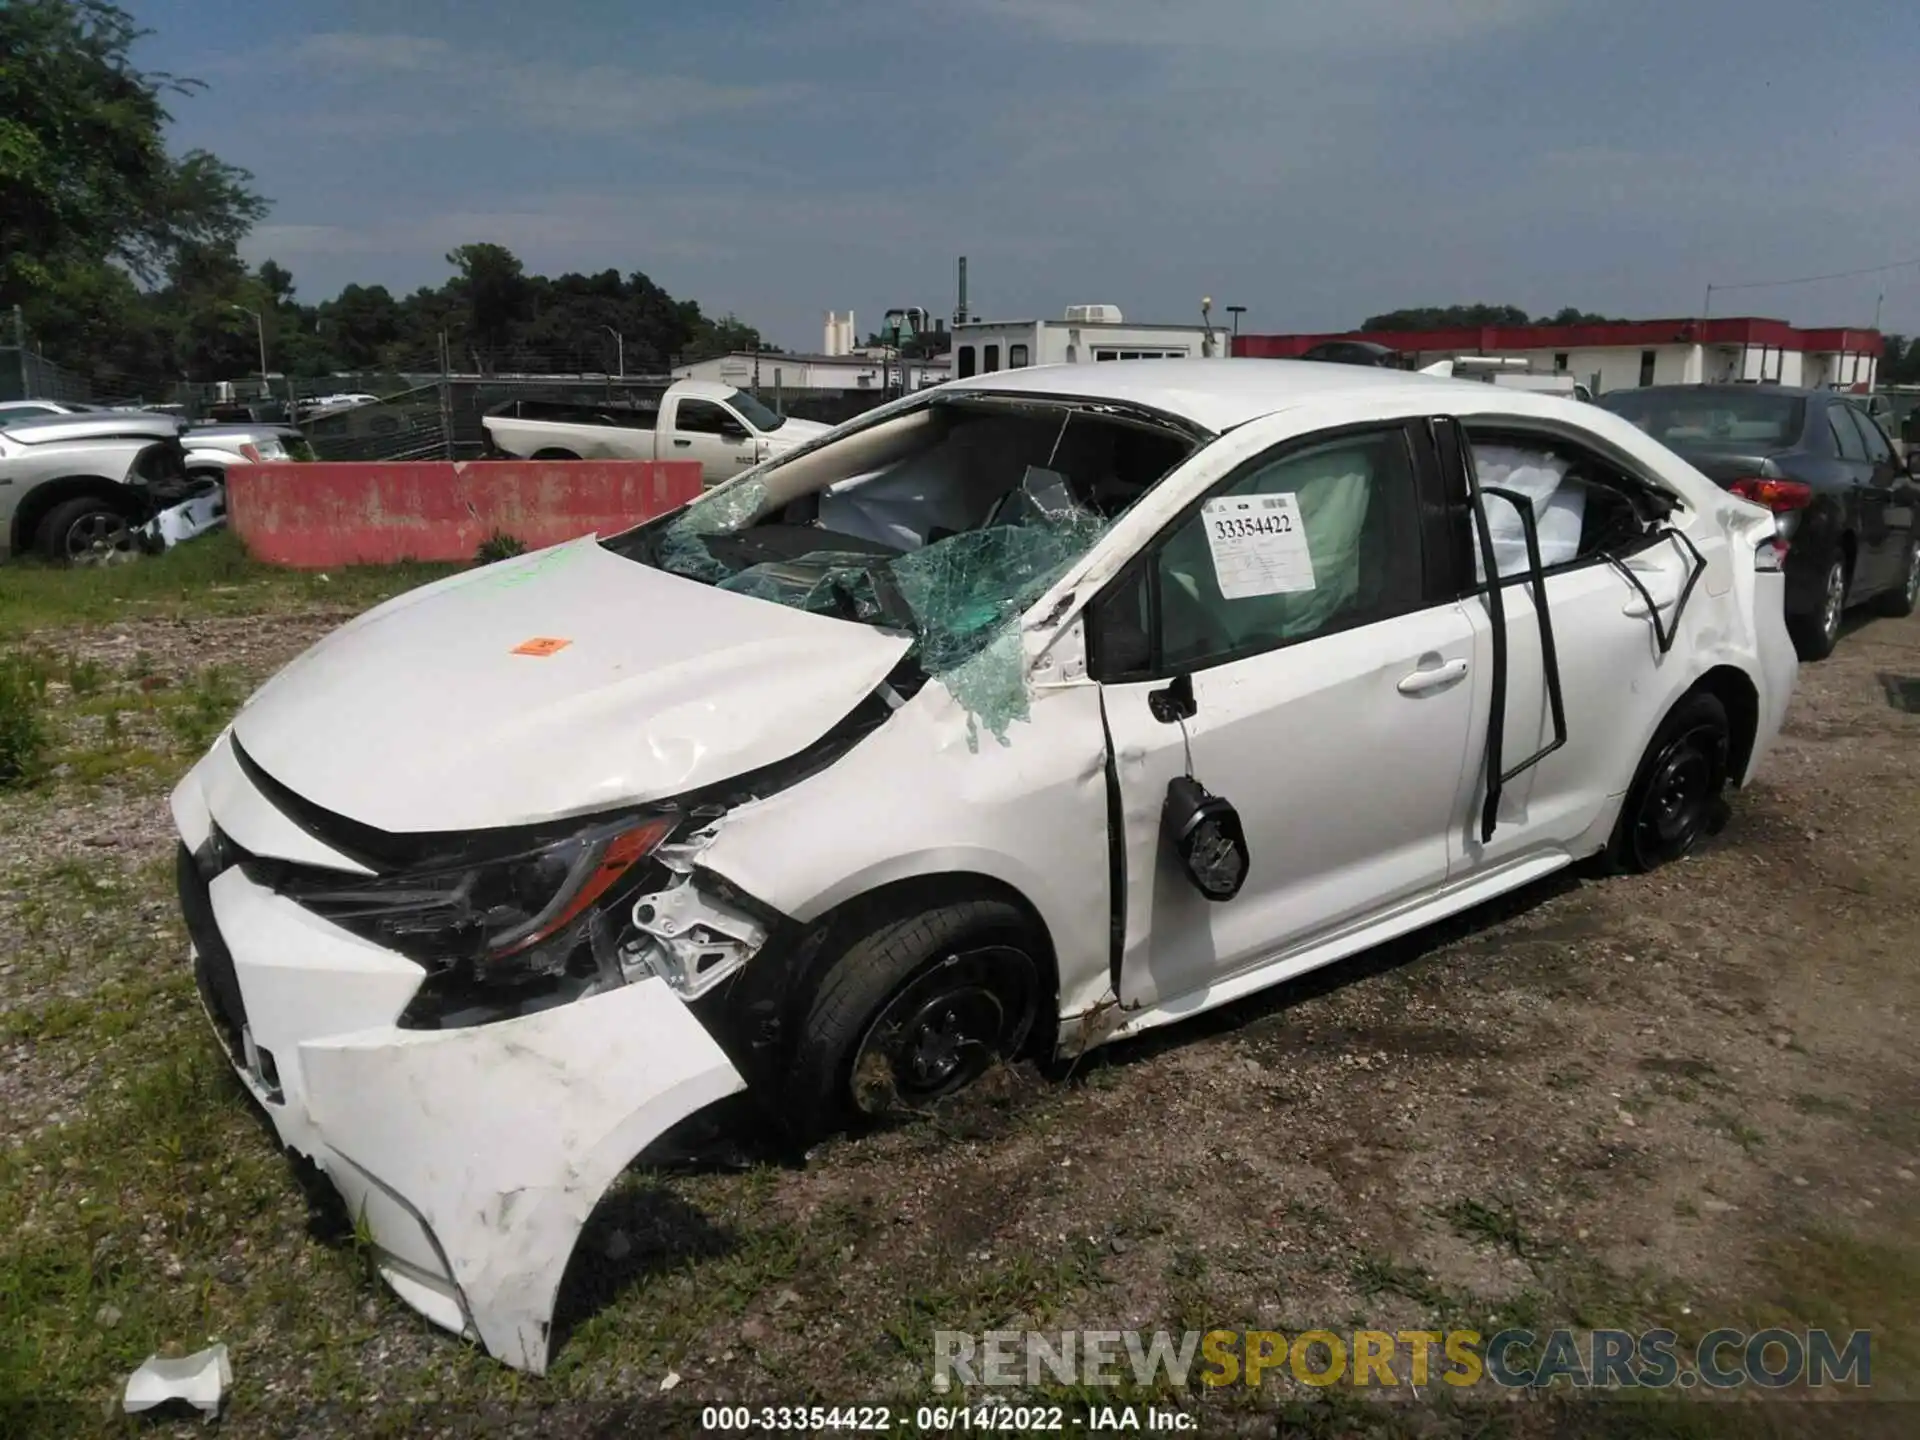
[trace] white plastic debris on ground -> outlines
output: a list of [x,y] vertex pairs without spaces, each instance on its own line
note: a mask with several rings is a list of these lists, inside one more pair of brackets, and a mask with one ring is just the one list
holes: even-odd
[[[1528,497],[1534,513],[1543,568],[1573,559],[1578,550],[1583,523],[1585,491],[1580,483],[1566,484],[1570,460],[1552,453],[1486,443],[1474,446],[1475,469],[1481,489],[1505,489]],[[1528,566],[1523,521],[1511,503],[1489,496],[1486,511],[1498,572],[1503,576],[1523,573]],[[1476,579],[1485,581],[1484,559],[1475,545]]]
[[226,521],[226,497],[223,485],[205,494],[199,495],[161,512],[143,527],[143,533],[160,548],[165,549],[224,525]]
[[217,1414],[232,1377],[228,1346],[217,1344],[193,1355],[174,1360],[151,1356],[128,1379],[122,1407],[127,1414],[141,1413],[173,1400],[187,1402],[210,1417]]

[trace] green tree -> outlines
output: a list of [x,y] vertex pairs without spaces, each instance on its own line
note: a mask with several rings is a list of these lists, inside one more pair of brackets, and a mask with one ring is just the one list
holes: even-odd
[[1881,386],[1899,384],[1920,384],[1920,336],[1910,338],[1898,333],[1888,333],[1883,338],[1884,351],[1878,370],[1878,381]]
[[189,251],[232,253],[237,242],[268,209],[246,173],[199,149],[175,158],[165,149],[166,99],[199,89],[196,81],[138,69],[129,53],[143,33],[126,12],[104,0],[8,0],[0,6],[0,307],[19,304],[45,348],[57,361],[92,368],[103,345],[125,359],[152,364],[152,347],[127,330],[143,307],[125,305],[127,289],[111,272],[115,268],[141,282],[156,282]]
[[466,303],[468,324],[466,339],[478,357],[481,370],[490,370],[497,354],[506,347],[520,323],[531,314],[533,291],[520,260],[508,248],[487,241],[459,246],[445,257],[460,272],[449,288]]
[[1530,323],[1528,313],[1516,306],[1481,303],[1443,307],[1420,307],[1398,310],[1369,317],[1360,328],[1364,331],[1407,331],[1506,325],[1524,325]]
[[1586,312],[1574,307],[1565,307],[1550,316],[1541,316],[1536,324],[1565,326],[1593,324],[1620,323],[1616,318],[1593,312]]

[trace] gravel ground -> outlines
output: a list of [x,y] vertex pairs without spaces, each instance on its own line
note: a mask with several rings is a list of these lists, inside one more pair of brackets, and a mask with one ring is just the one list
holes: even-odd
[[[419,1428],[464,1430],[471,1405],[534,1404],[516,1424],[548,1433],[600,1433],[606,1405],[658,1394],[671,1374],[676,1403],[749,1396],[829,1403],[923,1391],[933,1328],[1416,1328],[1428,1324],[1669,1323],[1683,1332],[1766,1321],[1875,1327],[1877,1393],[1915,1397],[1920,1197],[1919,906],[1909,874],[1920,851],[1919,717],[1890,703],[1899,679],[1920,677],[1920,619],[1855,624],[1831,660],[1805,669],[1784,736],[1723,833],[1682,866],[1631,880],[1560,875],[1459,920],[1217,1013],[1090,1056],[1067,1076],[1005,1070],[924,1124],[827,1144],[800,1166],[770,1160],[636,1177],[595,1221],[565,1303],[569,1330],[553,1377],[515,1378],[414,1319],[357,1266],[350,1241],[302,1229],[287,1172],[220,1071],[191,1001],[169,898],[166,790],[190,757],[176,744],[163,761],[94,785],[68,778],[0,806],[0,1128],[30,1178],[13,1177],[21,1223],[42,1232],[87,1200],[57,1186],[59,1139],[104,1110],[125,1076],[193,1051],[213,1148],[177,1173],[205,1217],[118,1271],[122,1296],[189,1282],[211,1287],[193,1319],[234,1344],[240,1414],[301,1416],[305,1433],[358,1433],[352,1406],[431,1400]],[[346,617],[315,610],[283,616],[141,623],[33,636],[40,649],[97,661],[126,698],[188,690],[213,659],[250,686]],[[194,1334],[112,1336],[62,1373],[93,1402],[110,1395],[123,1356]],[[1347,1433],[1352,1416],[1322,1396],[1304,1413],[1310,1433]],[[104,993],[129,1002],[124,1024],[66,1015]],[[64,724],[82,726],[80,698],[54,686]],[[1534,1407],[1506,1407],[1498,1425],[1532,1432]]]

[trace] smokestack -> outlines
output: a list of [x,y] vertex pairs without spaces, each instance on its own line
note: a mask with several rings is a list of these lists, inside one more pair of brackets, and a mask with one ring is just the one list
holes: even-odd
[[955,325],[964,324],[969,319],[968,312],[967,258],[963,255],[958,258],[958,286],[957,303],[953,318]]

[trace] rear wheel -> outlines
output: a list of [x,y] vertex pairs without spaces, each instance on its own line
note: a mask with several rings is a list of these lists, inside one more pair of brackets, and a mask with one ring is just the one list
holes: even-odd
[[141,550],[133,526],[123,512],[105,499],[82,497],[58,504],[41,520],[35,546],[43,557],[58,563],[81,565],[103,565],[123,563],[136,559]]
[[1920,599],[1920,537],[1909,538],[1905,549],[1903,568],[1899,584],[1893,589],[1882,594],[1876,603],[1880,613],[1895,617],[1903,617],[1913,614]]
[[1726,815],[1722,794],[1728,778],[1731,728],[1723,702],[1710,693],[1698,692],[1684,698],[1661,724],[1646,752],[1624,802],[1607,854],[1611,867],[1621,873],[1644,873],[1690,854],[1701,838],[1717,829]]
[[537,460],[575,460],[579,458],[574,452],[561,448],[546,448],[536,452],[531,458]]
[[1822,660],[1832,653],[1838,638],[1850,578],[1848,562],[1844,553],[1836,553],[1829,565],[1822,583],[1818,608],[1810,613],[1788,616],[1788,629],[1800,659],[1807,662]]
[[879,924],[848,947],[827,973],[812,1002],[799,1040],[792,1073],[791,1117],[809,1137],[855,1123],[913,1114],[976,1081],[998,1059],[1016,1056],[1033,1032],[1041,997],[1041,971],[1028,921],[1013,905],[978,899],[949,904]]

